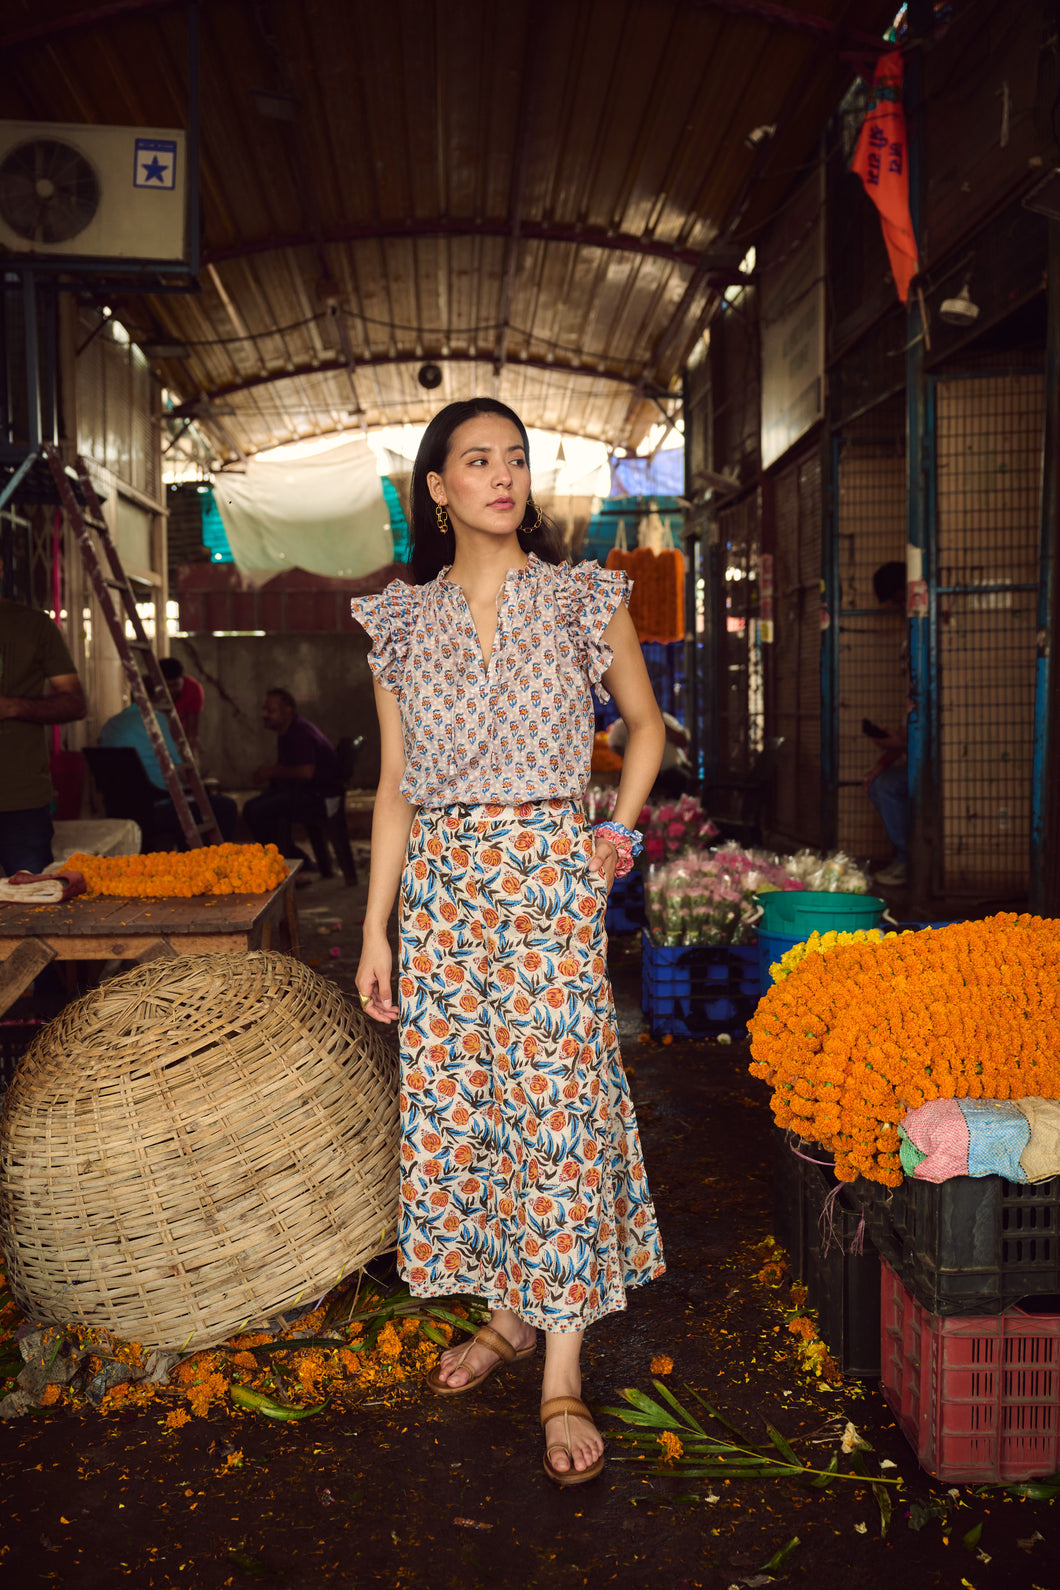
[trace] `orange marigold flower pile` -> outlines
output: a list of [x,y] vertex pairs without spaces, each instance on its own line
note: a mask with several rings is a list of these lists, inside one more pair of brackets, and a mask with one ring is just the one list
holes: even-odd
[[828,954],[808,955],[786,979],[768,989],[750,1023],[753,1074],[773,1085],[772,1108],[778,1125],[832,1150],[839,1179],[862,1177],[892,1186],[902,1181],[898,1127],[906,1112],[936,1098],[1060,1098],[1060,921],[1007,913],[984,920],[835,947]]
[[70,858],[67,866],[83,874],[90,894],[128,898],[191,897],[206,895],[260,894],[272,890],[287,877],[287,866],[275,845],[225,843],[182,852],[161,852],[142,855],[102,857],[79,853]]

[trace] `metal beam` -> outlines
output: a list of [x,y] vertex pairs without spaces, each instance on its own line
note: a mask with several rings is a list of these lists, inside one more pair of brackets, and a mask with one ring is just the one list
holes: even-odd
[[[657,258],[689,268],[701,267],[716,275],[722,285],[747,281],[738,271],[739,261],[732,246],[701,250],[668,244],[653,238],[609,231],[605,228],[521,219],[519,234],[525,240],[567,244]],[[511,237],[512,220],[510,215],[504,219],[444,218],[381,220],[326,228],[321,235],[325,244],[441,238]],[[317,236],[310,231],[277,234],[204,249],[203,262],[217,264],[258,254],[317,245]]]
[[[744,19],[750,18],[826,40],[839,49],[853,48],[878,54],[892,46],[875,36],[822,17],[791,9],[772,0],[687,0],[702,9],[715,10]],[[57,37],[70,32],[151,12],[172,9],[185,4],[187,0],[109,0],[109,2],[63,16],[35,20],[0,36],[0,49]]]
[[745,19],[750,18],[795,31],[807,33],[819,39],[826,39],[838,49],[855,49],[880,54],[894,46],[876,36],[823,17],[793,10],[772,0],[690,0],[701,9],[714,10]]
[[110,3],[89,8],[83,11],[46,19],[37,19],[20,28],[14,28],[0,36],[0,50],[54,38],[78,30],[151,12],[185,7],[189,0],[110,0]]
[[[343,374],[346,366],[337,361],[330,365],[312,364],[298,365],[219,386],[169,410],[166,418],[174,419],[193,418],[214,425],[218,423],[209,413],[209,405],[237,394],[284,381]],[[597,381],[603,380],[630,387],[634,385],[633,378],[613,370],[600,369],[597,362],[574,365],[542,357],[521,357],[510,362],[514,368],[527,367]],[[479,364],[493,366],[493,355],[486,352],[479,354],[437,354],[407,353],[391,355],[381,354],[358,360],[358,368],[404,364],[420,365],[426,360],[440,364]]]

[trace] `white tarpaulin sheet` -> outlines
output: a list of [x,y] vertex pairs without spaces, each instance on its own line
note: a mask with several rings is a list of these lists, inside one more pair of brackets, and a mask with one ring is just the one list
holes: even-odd
[[251,459],[244,473],[221,473],[215,478],[214,493],[235,562],[245,581],[253,586],[270,578],[278,571],[296,568],[327,576],[357,578],[374,572],[393,560],[393,541],[375,455],[363,441],[354,440],[322,452],[288,460]]

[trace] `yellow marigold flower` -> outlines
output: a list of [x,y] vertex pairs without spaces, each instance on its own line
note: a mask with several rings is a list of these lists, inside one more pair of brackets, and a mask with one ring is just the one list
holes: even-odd
[[679,1437],[675,1432],[668,1430],[663,1430],[657,1438],[662,1451],[661,1461],[668,1464],[676,1462],[683,1454],[683,1445]]
[[799,1316],[788,1321],[787,1330],[808,1342],[816,1336],[815,1328],[811,1320],[804,1316]]
[[386,1360],[397,1360],[402,1350],[402,1340],[397,1330],[392,1322],[388,1322],[380,1332],[377,1342],[377,1348],[381,1357]]
[[54,1383],[50,1383],[45,1387],[40,1399],[40,1405],[45,1407],[52,1406],[60,1400],[62,1393],[60,1386]]
[[190,1422],[190,1416],[186,1410],[182,1408],[176,1408],[168,1414],[165,1423],[167,1428],[172,1429],[177,1429]]
[[660,1354],[653,1357],[650,1364],[650,1372],[654,1375],[664,1376],[673,1372],[673,1360],[667,1355]]

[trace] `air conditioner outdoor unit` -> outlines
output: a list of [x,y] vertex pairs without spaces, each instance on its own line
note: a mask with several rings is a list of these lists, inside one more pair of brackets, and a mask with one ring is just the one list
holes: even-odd
[[76,124],[0,121],[0,252],[48,259],[57,256],[93,260],[114,259],[177,262],[185,258],[186,164],[183,130]]

